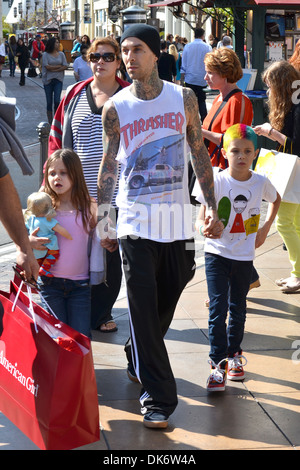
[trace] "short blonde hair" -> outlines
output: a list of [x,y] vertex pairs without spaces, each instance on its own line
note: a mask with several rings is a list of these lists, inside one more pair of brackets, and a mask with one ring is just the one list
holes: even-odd
[[204,63],[206,67],[209,71],[217,73],[221,76],[227,78],[228,83],[235,83],[243,77],[243,73],[240,61],[236,53],[231,49],[224,47],[222,47],[206,54],[204,59]]
[[52,200],[50,196],[44,192],[34,192],[28,196],[27,201],[27,208],[24,213],[25,220],[26,220],[33,215],[37,217],[46,217],[49,221],[56,215],[55,211],[53,207]]

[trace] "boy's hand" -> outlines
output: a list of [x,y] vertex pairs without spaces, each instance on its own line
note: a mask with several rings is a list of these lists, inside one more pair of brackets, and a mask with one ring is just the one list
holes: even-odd
[[269,231],[269,227],[263,226],[262,227],[258,229],[255,241],[255,247],[256,249],[263,245],[267,237],[268,231]]

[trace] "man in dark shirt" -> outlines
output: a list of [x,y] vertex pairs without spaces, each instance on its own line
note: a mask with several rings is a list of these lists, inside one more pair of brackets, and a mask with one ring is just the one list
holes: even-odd
[[176,64],[174,56],[173,56],[167,52],[167,43],[165,40],[161,41],[161,54],[158,61],[158,68],[159,78],[166,81],[175,82],[176,74]]

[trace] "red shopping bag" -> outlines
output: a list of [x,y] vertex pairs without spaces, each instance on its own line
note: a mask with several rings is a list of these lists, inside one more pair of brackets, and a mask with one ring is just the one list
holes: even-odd
[[3,314],[0,310],[0,410],[42,450],[67,450],[100,440],[98,397],[90,342],[88,338],[57,319],[31,300],[30,290],[28,296],[21,292],[15,284],[11,282],[10,293],[0,291],[0,301],[3,306]]

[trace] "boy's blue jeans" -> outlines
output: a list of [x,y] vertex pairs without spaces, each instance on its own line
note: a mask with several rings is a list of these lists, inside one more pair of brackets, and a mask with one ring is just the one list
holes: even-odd
[[[246,319],[246,297],[250,286],[253,265],[253,261],[238,261],[225,258],[221,256],[209,253],[205,253],[205,266],[209,300],[209,327],[210,357],[216,364],[225,358],[230,357],[241,350],[241,345],[244,333],[244,327]],[[226,321],[228,310],[229,314],[228,324],[226,328]]]
[[69,279],[41,276],[39,279],[39,285],[42,296],[41,300],[46,311],[47,307],[43,300],[43,297],[60,321],[70,326],[76,330],[90,338],[91,338],[91,291],[89,283],[89,280],[74,281]]

